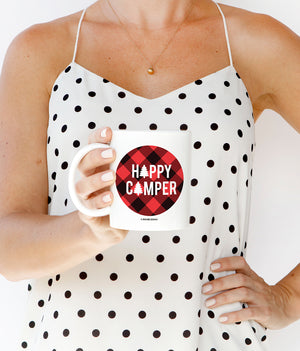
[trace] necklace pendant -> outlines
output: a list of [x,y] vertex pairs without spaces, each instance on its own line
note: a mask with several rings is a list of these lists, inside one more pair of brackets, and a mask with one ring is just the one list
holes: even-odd
[[154,73],[154,69],[150,67],[147,71],[149,73],[147,74],[153,75]]

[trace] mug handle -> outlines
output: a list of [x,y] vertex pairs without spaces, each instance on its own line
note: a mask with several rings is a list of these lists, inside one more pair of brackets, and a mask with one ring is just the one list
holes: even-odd
[[75,187],[75,173],[79,163],[84,156],[89,152],[95,149],[102,148],[108,148],[111,146],[107,144],[97,143],[93,143],[87,145],[80,149],[73,159],[70,168],[68,178],[68,185],[69,193],[73,203],[79,211],[89,216],[94,217],[101,217],[109,214],[111,210],[111,205],[101,209],[90,209],[84,206],[80,200],[77,194]]

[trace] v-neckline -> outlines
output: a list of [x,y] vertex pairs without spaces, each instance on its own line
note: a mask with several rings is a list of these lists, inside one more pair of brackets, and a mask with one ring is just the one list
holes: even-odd
[[76,62],[77,61],[72,61],[67,67],[74,65],[75,65],[84,71],[93,76],[99,79],[105,80],[113,86],[125,92],[133,97],[138,100],[146,102],[157,101],[168,97],[175,94],[181,90],[187,88],[192,85],[195,84],[196,81],[201,80],[205,80],[212,77],[217,74],[228,70],[229,69],[233,69],[235,74],[237,72],[234,66],[230,64],[223,68],[202,77],[200,77],[184,85],[170,91],[166,93],[155,98],[147,98],[140,95],[134,93],[114,83],[108,79],[104,77],[97,74]]

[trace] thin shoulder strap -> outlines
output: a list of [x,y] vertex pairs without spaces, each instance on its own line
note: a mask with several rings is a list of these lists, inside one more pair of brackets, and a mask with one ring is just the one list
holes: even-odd
[[231,51],[229,40],[228,32],[227,27],[226,20],[222,10],[221,9],[219,5],[216,1],[214,1],[222,16],[223,20],[224,28],[226,39],[228,51],[228,53],[230,61],[230,65],[233,66],[233,63]]
[[86,8],[84,8],[84,10],[82,12],[78,25],[76,39],[74,50],[72,62],[74,62],[76,57],[77,50],[79,37],[81,25],[82,21],[84,17],[85,11],[86,13]]

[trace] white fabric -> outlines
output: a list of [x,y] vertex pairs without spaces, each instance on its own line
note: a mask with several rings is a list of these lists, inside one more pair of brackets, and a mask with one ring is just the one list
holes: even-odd
[[200,293],[202,284],[226,273],[212,274],[209,267],[213,260],[220,257],[245,254],[249,219],[255,134],[252,107],[245,85],[232,64],[229,42],[227,41],[231,65],[154,99],[148,99],[130,92],[83,67],[75,61],[77,41],[73,60],[67,68],[61,72],[54,84],[49,106],[49,119],[47,152],[49,183],[49,215],[64,215],[75,210],[68,194],[67,179],[69,163],[80,148],[88,143],[88,137],[93,129],[109,126],[113,129],[144,130],[173,130],[188,129],[192,131],[192,142],[190,146],[192,161],[190,185],[191,189],[191,204],[190,223],[187,229],[178,231],[150,232],[130,231],[124,241],[64,273],[31,281],[28,286],[28,310],[20,343],[20,350],[41,351],[238,351],[246,350],[253,351],[265,350],[265,329],[254,321],[250,321],[227,325],[219,323],[218,318],[222,313],[243,308],[240,302],[213,309],[206,308],[204,304],[205,296]]

